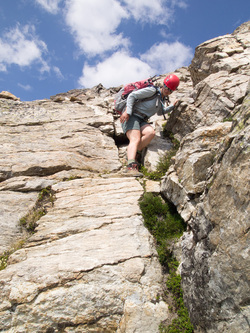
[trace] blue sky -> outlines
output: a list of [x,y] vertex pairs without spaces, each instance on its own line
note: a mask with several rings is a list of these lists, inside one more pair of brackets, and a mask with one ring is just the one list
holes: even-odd
[[0,0],[0,91],[8,91],[25,101],[48,98],[52,95],[77,88],[90,88],[101,83],[107,88],[146,78],[151,75],[169,73],[182,66],[188,66],[192,60],[196,46],[212,38],[231,33],[241,24],[250,19],[250,7],[249,0],[117,0]]

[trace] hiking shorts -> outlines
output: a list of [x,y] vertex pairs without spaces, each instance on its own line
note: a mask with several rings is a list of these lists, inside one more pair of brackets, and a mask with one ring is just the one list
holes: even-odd
[[148,125],[148,122],[147,122],[143,119],[137,116],[132,114],[129,118],[129,120],[121,124],[122,129],[125,135],[128,130],[140,130],[142,126]]

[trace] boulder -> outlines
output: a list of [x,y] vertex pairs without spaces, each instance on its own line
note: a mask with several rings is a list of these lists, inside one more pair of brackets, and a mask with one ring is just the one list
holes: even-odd
[[166,130],[171,131],[179,141],[186,135],[201,126],[209,126],[216,122],[221,122],[227,119],[232,119],[237,113],[246,93],[249,77],[249,60],[250,52],[249,25],[249,21],[240,27],[231,35],[222,36],[206,42],[198,46],[196,49],[195,55],[189,68],[193,84],[193,91],[180,98],[180,106],[173,111],[166,126]]
[[2,91],[0,94],[0,98],[6,99],[10,99],[16,101],[20,101],[20,98],[18,98],[14,95],[11,93],[7,91]]

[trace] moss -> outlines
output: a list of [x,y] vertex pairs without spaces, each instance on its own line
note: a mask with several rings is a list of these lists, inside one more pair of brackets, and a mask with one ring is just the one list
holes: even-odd
[[6,251],[0,255],[0,271],[6,268],[8,263],[8,259],[11,254],[18,250],[23,246],[25,242],[24,240],[21,240],[14,244],[10,250]]
[[38,220],[47,213],[47,208],[53,206],[55,198],[54,199],[54,194],[50,186],[46,188],[42,189],[38,196],[38,198],[34,208],[30,211],[23,217],[19,220],[20,226],[25,227],[28,232],[32,233],[34,232],[37,225]]
[[173,319],[171,323],[169,324],[162,322],[159,328],[161,333],[193,333],[193,327],[190,321],[188,313],[183,301],[183,292],[181,286],[181,276],[175,273],[180,263],[173,259],[169,248],[171,243],[180,237],[186,229],[186,224],[177,212],[175,206],[169,202],[165,202],[160,196],[156,196],[151,193],[145,193],[143,197],[140,201],[140,206],[144,220],[145,225],[154,237],[156,242],[156,247],[158,254],[160,263],[169,271],[169,273],[166,284],[167,292],[166,299],[170,294],[173,303],[169,310],[176,313],[177,317]]
[[193,333],[194,331],[193,326],[190,321],[189,315],[187,309],[184,304],[183,297],[183,292],[181,286],[181,276],[176,273],[177,267],[178,269],[179,263],[175,259],[171,259],[168,265],[170,270],[168,278],[166,284],[168,293],[171,293],[173,301],[173,306],[171,310],[177,312],[177,317],[172,320],[171,324],[166,325],[162,322],[159,328],[161,333]]
[[[49,207],[53,206],[55,200],[54,193],[50,186],[46,188],[42,189],[38,196],[38,198],[34,208],[30,211],[23,217],[19,220],[19,224],[23,227],[30,233],[34,233],[37,223],[40,218],[46,214]],[[16,251],[21,248],[22,248],[25,243],[26,240],[20,240],[18,243],[14,244],[10,250],[6,251],[0,255],[0,270],[6,269],[7,265],[9,256]]]
[[140,206],[144,220],[145,225],[155,238],[156,242],[156,246],[160,261],[162,265],[167,265],[168,259],[170,255],[168,248],[169,241],[180,237],[183,233],[186,227],[186,225],[183,220],[177,212],[175,207],[169,202],[164,202],[161,197],[155,196],[151,193],[145,193],[144,196],[140,202]]

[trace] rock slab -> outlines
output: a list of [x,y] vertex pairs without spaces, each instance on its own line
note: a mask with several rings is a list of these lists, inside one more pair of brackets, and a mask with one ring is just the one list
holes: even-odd
[[[143,186],[135,179],[119,175],[121,164],[114,138],[114,121],[106,100],[111,94],[100,87],[86,91],[72,91],[67,94],[48,100],[29,102],[22,102],[9,99],[0,99],[0,125],[2,144],[0,154],[0,191],[1,207],[0,222],[2,233],[0,237],[1,253],[11,250],[17,241],[26,240],[24,245],[9,257],[8,266],[0,272],[0,331],[9,333],[38,332],[156,332],[161,321],[168,317],[168,306],[161,298],[163,276],[152,237],[144,226],[138,202],[143,193]],[[54,193],[53,205],[37,222],[35,233],[27,239],[27,235],[21,227],[19,221],[36,206],[39,193],[44,187]]]
[[136,179],[125,178],[87,178],[59,183],[53,186],[56,196],[55,204],[48,214],[41,218],[36,232],[28,241],[25,247],[12,254],[9,264],[5,270],[1,271],[1,305],[0,328],[6,332],[45,332],[49,331],[58,332],[62,326],[65,332],[135,332],[156,332],[160,321],[167,317],[168,309],[166,304],[158,299],[161,292],[161,268],[154,249],[152,237],[144,226],[137,202],[144,191]]

